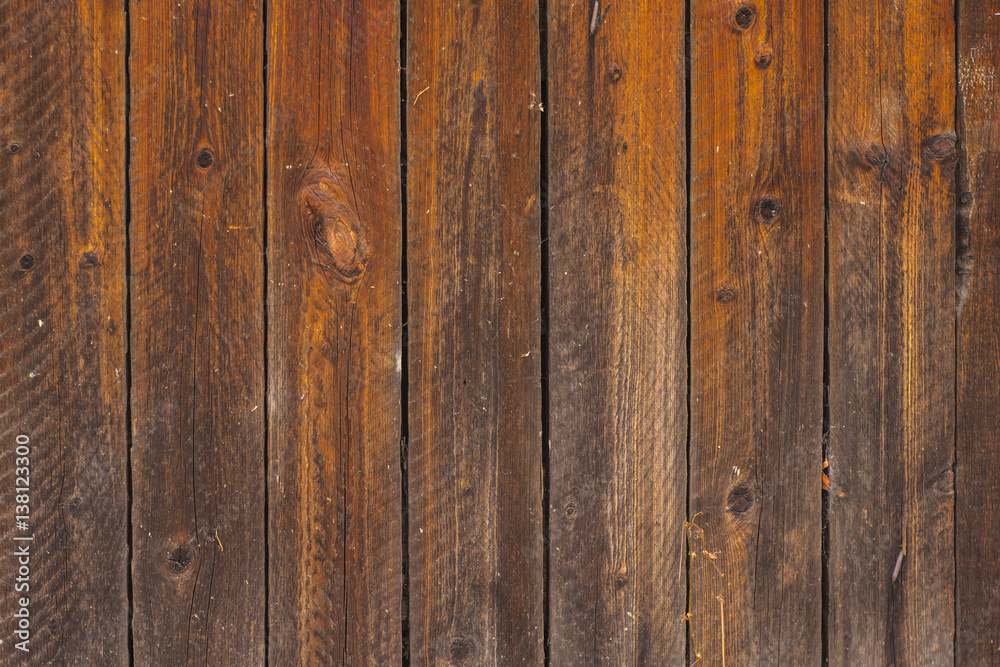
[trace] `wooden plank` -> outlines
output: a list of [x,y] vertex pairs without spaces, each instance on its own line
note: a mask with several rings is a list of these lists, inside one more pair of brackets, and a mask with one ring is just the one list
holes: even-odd
[[821,507],[824,240],[823,235],[823,16],[811,0],[781,0],[753,3],[694,0],[691,10],[691,403],[690,480],[690,656],[708,665],[819,664],[821,657]]
[[1000,509],[1000,449],[997,445],[1000,421],[997,411],[1000,398],[1000,229],[996,223],[1000,206],[1000,128],[997,124],[1000,92],[996,78],[1000,65],[996,3],[983,0],[960,0],[958,16],[958,61],[960,153],[957,242],[959,279],[957,345],[956,529],[956,663],[962,665],[1000,665],[1000,526],[994,518]]
[[952,664],[954,631],[953,426],[955,368],[954,43],[953,4],[934,0],[905,0],[897,3],[832,0],[829,5],[829,366],[829,448],[828,640],[830,664]]
[[[89,3],[9,1],[0,6],[0,443],[0,483],[3,489],[2,540],[0,663],[128,665],[128,570],[126,376],[125,177],[125,20],[120,3],[98,0]],[[28,599],[29,636],[14,634],[22,598]],[[15,524],[20,495],[28,495],[26,528]],[[21,548],[27,548],[29,574],[18,573]]]
[[401,338],[401,218],[399,150],[399,12],[397,3],[274,0],[268,6],[268,206],[270,447],[269,663],[277,665],[310,664],[390,665],[402,662],[401,615],[400,439]]
[[539,147],[541,110],[537,2],[488,0],[457,5],[420,0],[408,2],[407,63],[409,378],[409,496],[410,653],[413,664],[541,664],[543,657],[543,583],[540,354]]
[[551,659],[553,664],[682,664],[685,655],[683,541],[686,495],[687,383],[686,154],[684,44],[685,4],[665,0],[605,7],[595,23],[593,3],[561,1],[549,3],[550,175],[550,344],[551,356],[550,515]]
[[148,3],[135,0],[130,4],[131,42],[131,291],[134,659],[136,664],[263,664],[265,656],[264,385],[262,114],[263,76],[261,6],[255,2]]

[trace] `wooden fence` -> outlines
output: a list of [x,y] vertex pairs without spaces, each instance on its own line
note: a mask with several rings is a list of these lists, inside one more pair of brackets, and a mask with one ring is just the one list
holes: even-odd
[[0,664],[184,665],[1000,665],[1000,4],[994,0],[455,0],[52,0],[2,0],[0,21]]

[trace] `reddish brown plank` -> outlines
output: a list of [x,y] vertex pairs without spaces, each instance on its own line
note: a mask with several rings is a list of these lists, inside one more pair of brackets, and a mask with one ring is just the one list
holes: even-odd
[[263,78],[261,7],[257,2],[134,2],[130,4],[131,42],[131,292],[134,660],[137,665],[176,665],[193,663],[263,665],[265,632],[264,391],[262,112]]
[[829,3],[829,356],[830,372],[828,661],[833,665],[884,664],[952,665],[954,628],[953,427],[955,367],[954,42],[953,3],[934,0],[875,1],[833,0]]
[[457,5],[420,0],[408,2],[407,42],[409,359],[409,502],[410,643],[412,664],[541,664],[543,655],[541,464],[539,181],[540,94],[537,2],[488,0]]
[[549,3],[549,176],[551,407],[550,463],[551,661],[560,665],[635,664],[644,665],[683,664],[685,652],[683,538],[686,497],[687,383],[686,154],[684,46],[684,3],[663,1],[605,6],[594,23],[594,3],[561,0]]
[[398,665],[401,661],[400,405],[401,360],[399,102],[399,20],[397,3],[274,0],[268,7],[268,203],[270,456],[269,663],[277,665],[314,664]]
[[[128,664],[128,533],[126,397],[125,158],[125,20],[121,3],[96,0],[84,2],[6,2],[0,5],[0,484],[3,488],[0,584],[0,664]],[[22,608],[28,611],[26,634],[16,635]],[[24,528],[15,525],[16,516],[26,516]]]
[[718,0],[694,0],[691,7],[691,384],[690,499],[690,657],[704,665],[817,664],[821,656],[821,505],[823,329],[823,14],[811,0],[781,0],[747,3]]
[[960,149],[958,239],[958,306],[956,501],[956,658],[959,665],[1000,665],[1000,526],[995,518],[1000,509],[1000,449],[997,445],[1000,429],[1000,227],[996,223],[1000,211],[1000,87],[996,78],[1000,65],[1000,27],[997,3],[984,0],[959,0],[958,63]]

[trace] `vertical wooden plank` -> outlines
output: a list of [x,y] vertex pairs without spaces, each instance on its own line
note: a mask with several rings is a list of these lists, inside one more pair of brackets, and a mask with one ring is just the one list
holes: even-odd
[[1000,418],[996,409],[1000,406],[1000,227],[996,223],[1000,209],[1000,87],[996,78],[1000,65],[1000,21],[998,4],[984,0],[959,0],[958,59],[960,154],[957,243],[959,285],[957,309],[958,317],[956,516],[957,630],[956,663],[962,665],[1000,665],[1000,524],[995,520],[1000,508]]
[[823,15],[811,0],[777,0],[748,3],[713,0],[693,0],[691,20],[691,300],[691,418],[690,535],[691,656],[709,665],[818,664],[821,656],[821,461],[824,245],[823,230]]
[[397,3],[274,0],[268,7],[268,198],[270,433],[270,620],[269,663],[277,665],[314,664],[397,665],[402,661],[400,606],[402,596],[400,511],[401,233],[399,146],[399,12]]
[[875,1],[831,0],[829,7],[829,365],[829,556],[828,639],[830,664],[951,664],[953,657],[954,607],[953,479],[955,350],[954,149],[953,127],[955,91],[953,3],[934,0]]
[[262,99],[262,12],[258,2],[131,2],[131,103],[132,399],[134,660],[136,664],[263,664],[265,631],[264,430]]
[[408,127],[409,433],[410,642],[413,664],[540,664],[543,657],[541,466],[539,181],[540,94],[537,1],[484,0],[457,5],[413,0],[408,3],[407,114]]
[[683,542],[686,495],[687,381],[686,126],[684,52],[685,3],[666,0],[606,6],[594,22],[594,3],[559,0],[549,4],[550,176],[550,342],[551,358],[550,513],[551,661],[561,665],[632,664],[682,664],[685,652]]
[[[7,2],[0,6],[0,466],[2,539],[0,663],[128,665],[128,578],[126,399],[125,158],[125,19],[120,3],[94,0],[85,2]],[[28,635],[15,635],[22,598],[28,599]],[[27,495],[27,513],[17,507]],[[26,563],[28,574],[17,571]]]

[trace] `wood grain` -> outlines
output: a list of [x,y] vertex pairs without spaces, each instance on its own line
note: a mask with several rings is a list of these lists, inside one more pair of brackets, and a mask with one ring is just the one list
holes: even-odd
[[539,152],[541,103],[537,2],[488,0],[458,5],[418,0],[408,3],[407,64],[409,375],[409,496],[410,654],[413,664],[541,664],[543,657],[543,585],[540,352]]
[[996,122],[1000,111],[1000,87],[996,79],[1000,64],[996,3],[979,0],[959,0],[958,55],[960,154],[957,242],[958,255],[957,402],[956,528],[956,663],[962,665],[1000,665],[1000,526],[995,519],[1000,507],[1000,451],[998,447],[1000,392],[1000,228],[996,223],[1000,206],[1000,127]]
[[149,3],[136,0],[130,4],[131,42],[131,293],[134,653],[135,664],[263,664],[265,631],[264,413],[263,202],[262,162],[263,40],[260,4],[243,2]]
[[691,5],[691,429],[690,452],[690,660],[706,665],[819,664],[821,656],[821,508],[823,329],[823,15],[810,0],[779,0],[749,3],[696,0]]
[[[125,24],[121,4],[95,0],[84,2],[6,2],[0,5],[0,468],[2,537],[0,663],[128,665],[128,531],[126,396],[125,159]],[[15,613],[22,597],[29,599],[30,631],[24,654],[15,649]],[[27,529],[15,526],[16,500],[25,481],[29,482]],[[21,547],[29,547],[27,582],[18,572]],[[29,450],[27,463],[15,453],[19,438]]]
[[549,175],[551,408],[550,463],[550,652],[553,665],[638,664],[683,664],[685,653],[683,543],[686,491],[687,384],[686,155],[683,2],[614,3],[592,31],[594,4],[561,0],[549,3]]
[[829,362],[830,366],[828,662],[833,665],[884,664],[952,665],[954,627],[954,400],[955,366],[954,43],[954,9],[951,2],[908,0],[898,3],[833,0],[829,6]]
[[268,239],[270,519],[269,663],[279,665],[325,664],[396,665],[401,663],[402,534],[400,525],[401,251],[399,83],[399,13],[397,3],[275,0],[269,4],[268,131]]

